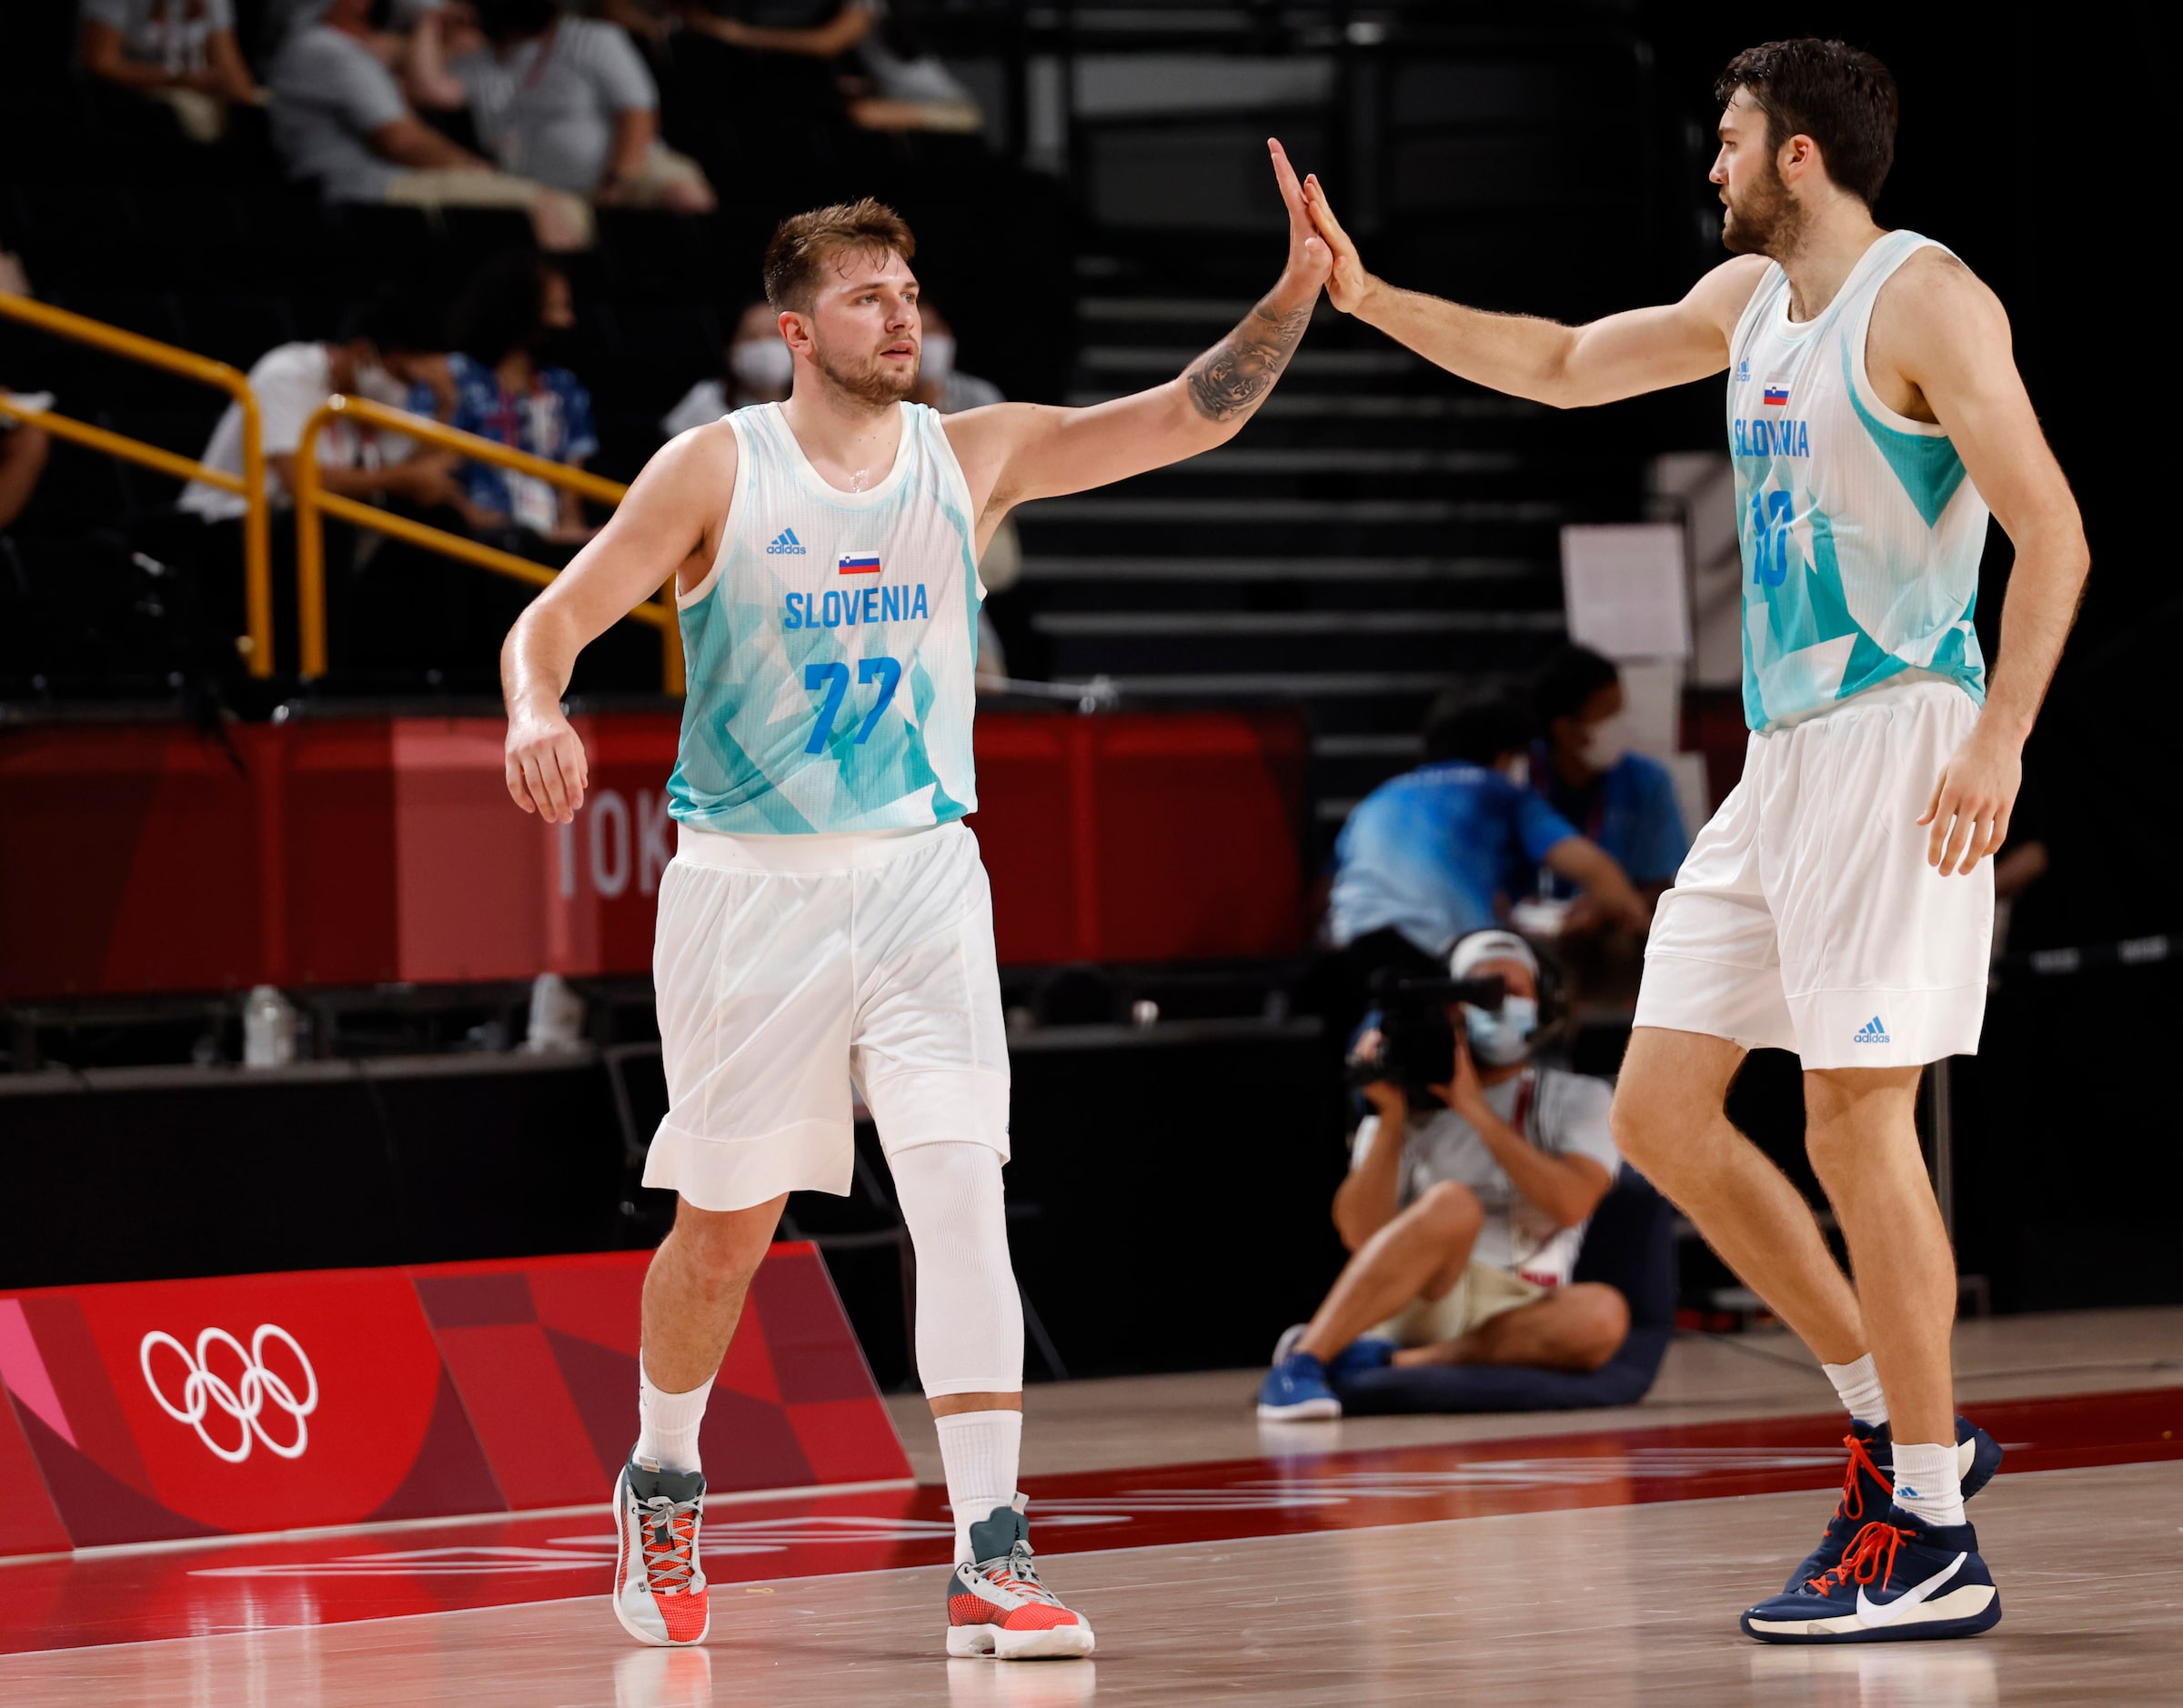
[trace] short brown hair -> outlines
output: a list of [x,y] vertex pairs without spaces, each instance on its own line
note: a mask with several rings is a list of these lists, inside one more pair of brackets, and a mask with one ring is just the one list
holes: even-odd
[[773,308],[808,312],[815,300],[822,266],[840,253],[894,254],[906,263],[914,256],[916,243],[910,227],[896,211],[869,196],[853,203],[834,205],[791,216],[778,226],[766,247],[762,266],[766,300]]
[[1741,86],[1768,119],[1768,146],[1776,151],[1794,135],[1806,134],[1818,145],[1829,180],[1872,206],[1876,200],[1892,165],[1899,107],[1898,91],[1891,71],[1876,55],[1837,41],[1799,38],[1760,45],[1736,55],[1715,80],[1715,95],[1725,106]]

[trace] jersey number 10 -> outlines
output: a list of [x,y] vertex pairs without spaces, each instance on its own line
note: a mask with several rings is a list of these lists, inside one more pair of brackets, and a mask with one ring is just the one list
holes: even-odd
[[[825,750],[833,731],[850,682],[848,663],[837,661],[807,665],[805,680],[807,690],[825,692],[806,751],[813,756]],[[853,738],[853,745],[865,744],[897,690],[902,671],[899,661],[888,656],[860,659],[856,677],[860,684],[880,683],[880,692],[874,704],[862,720]]]
[[1789,546],[1794,519],[1794,499],[1788,492],[1773,491],[1753,495],[1750,501],[1753,544],[1754,581],[1771,587],[1780,587],[1786,578]]

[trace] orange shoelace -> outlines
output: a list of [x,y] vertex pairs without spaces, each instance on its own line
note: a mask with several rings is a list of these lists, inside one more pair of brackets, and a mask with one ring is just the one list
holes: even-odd
[[1059,1599],[1042,1585],[1027,1552],[1018,1550],[986,1572],[987,1581],[997,1588],[1022,1595],[1032,1600],[1060,1606]]
[[1910,1538],[1910,1532],[1876,1520],[1861,1528],[1838,1564],[1826,1572],[1807,1581],[1809,1587],[1823,1594],[1853,1582],[1862,1585],[1878,1584],[1883,1590],[1888,1582],[1897,1550]]
[[1853,1433],[1843,1438],[1850,1456],[1844,1477],[1842,1496],[1837,1508],[1837,1515],[1856,1519],[1865,1518],[1863,1496],[1858,1472],[1861,1468],[1892,1495],[1892,1484],[1890,1479],[1879,1472],[1864,1442]]
[[642,1526],[644,1560],[649,1583],[654,1592],[681,1592],[689,1590],[694,1568],[694,1545],[696,1531],[696,1509],[693,1503],[676,1507],[663,1500],[650,1504]]

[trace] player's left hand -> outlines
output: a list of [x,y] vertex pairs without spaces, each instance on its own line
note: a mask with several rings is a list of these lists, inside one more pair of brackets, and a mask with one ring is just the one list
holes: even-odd
[[1926,859],[1944,876],[1969,874],[1980,860],[2006,843],[2010,813],[2022,782],[2021,749],[1999,732],[1989,732],[1983,718],[1944,767],[1926,809],[1916,822],[1930,828]]
[[1455,1028],[1453,1078],[1448,1084],[1429,1087],[1451,1110],[1471,1120],[1471,1111],[1483,1106],[1483,1089],[1464,1026],[1460,1021]]
[[1308,289],[1314,296],[1326,283],[1333,260],[1330,247],[1321,236],[1306,206],[1303,186],[1279,140],[1267,139],[1278,186],[1287,210],[1289,224],[1289,251],[1283,277]]

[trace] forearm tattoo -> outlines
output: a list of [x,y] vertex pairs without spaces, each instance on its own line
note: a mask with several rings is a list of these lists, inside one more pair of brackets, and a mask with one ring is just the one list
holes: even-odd
[[1191,365],[1184,376],[1192,405],[1202,417],[1223,423],[1251,411],[1280,377],[1310,320],[1311,305],[1277,315],[1263,300],[1230,335]]

